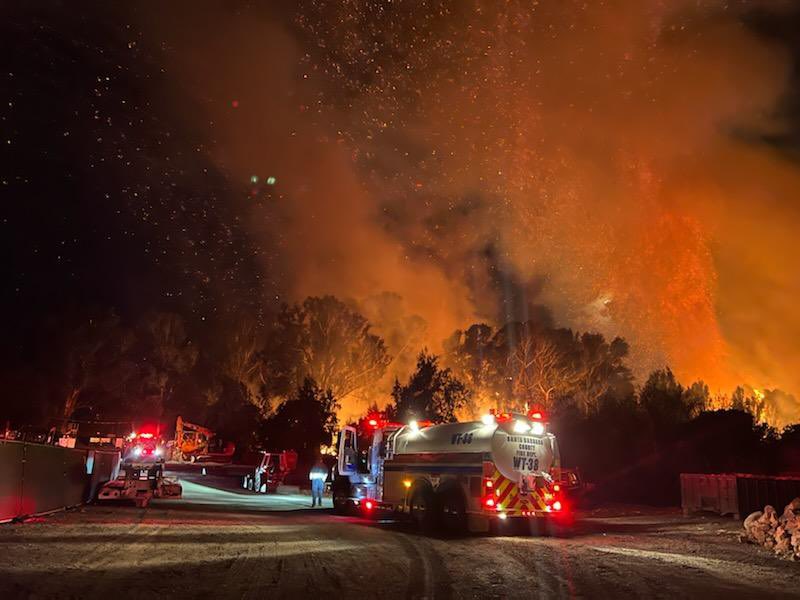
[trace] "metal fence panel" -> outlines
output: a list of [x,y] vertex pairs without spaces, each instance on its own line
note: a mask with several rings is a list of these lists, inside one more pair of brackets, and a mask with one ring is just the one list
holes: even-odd
[[14,518],[39,514],[77,505],[93,499],[99,487],[107,481],[116,477],[119,467],[119,452],[92,451],[92,461],[88,462],[88,451],[26,442],[0,440],[0,521],[6,521]]
[[21,489],[24,461],[24,442],[0,440],[0,521],[9,520],[21,514]]
[[737,479],[737,490],[739,502],[740,514],[746,515],[752,512],[762,510],[767,505],[772,505],[779,514],[783,512],[785,506],[792,500],[800,496],[800,478],[794,477],[767,477],[747,475],[740,475]]
[[86,472],[86,452],[62,447],[33,444],[26,444],[24,469],[22,483],[22,501],[21,512],[25,515],[40,513],[80,504],[84,499],[88,483],[88,476]]

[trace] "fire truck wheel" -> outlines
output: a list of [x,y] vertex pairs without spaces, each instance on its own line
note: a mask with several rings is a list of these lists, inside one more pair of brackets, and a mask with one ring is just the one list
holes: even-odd
[[443,491],[440,500],[444,532],[449,535],[454,536],[459,536],[466,532],[467,526],[466,504],[463,495],[459,489],[452,487]]
[[415,489],[412,495],[411,504],[411,516],[413,521],[420,530],[425,533],[430,533],[435,531],[440,521],[440,511],[436,501],[436,497],[431,489],[426,485],[419,485]]
[[332,498],[333,510],[334,514],[340,515],[344,515],[348,513],[347,498],[339,494],[334,488]]

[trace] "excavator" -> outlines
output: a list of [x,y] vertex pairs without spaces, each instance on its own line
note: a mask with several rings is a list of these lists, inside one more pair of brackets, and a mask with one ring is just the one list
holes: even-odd
[[225,442],[216,437],[215,432],[203,426],[184,421],[181,416],[177,416],[173,452],[173,460],[177,462],[187,461],[192,462],[230,462],[235,451],[235,445],[231,442]]

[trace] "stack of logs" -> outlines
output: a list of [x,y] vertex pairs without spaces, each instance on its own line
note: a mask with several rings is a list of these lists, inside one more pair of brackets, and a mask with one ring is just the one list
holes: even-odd
[[776,555],[786,559],[800,560],[800,498],[795,498],[784,509],[783,513],[779,515],[771,505],[766,505],[763,511],[757,511],[749,515],[744,522],[745,533],[740,537],[741,541],[762,545],[774,551]]

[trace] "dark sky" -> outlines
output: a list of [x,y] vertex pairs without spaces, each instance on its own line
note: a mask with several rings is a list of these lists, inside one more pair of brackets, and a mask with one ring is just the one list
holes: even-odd
[[[411,2],[185,2],[161,6],[132,3],[6,3],[0,9],[3,159],[0,165],[4,353],[23,361],[43,341],[32,333],[46,319],[69,322],[96,308],[113,307],[129,320],[154,307],[184,313],[194,332],[213,331],[228,314],[261,315],[280,302],[313,293],[333,293],[362,302],[386,291],[403,297],[401,312],[424,317],[433,347],[451,330],[473,321],[523,317],[535,305],[545,305],[557,324],[624,336],[631,342],[638,373],[669,361],[683,378],[704,376],[721,388],[744,379],[756,385],[796,387],[800,322],[789,307],[800,282],[787,256],[799,248],[789,239],[800,220],[794,187],[797,180],[799,12],[783,2],[649,2],[617,0],[592,6],[583,2]],[[399,317],[375,324],[387,334],[402,321]],[[744,243],[745,232],[758,230],[758,244]]]
[[111,306],[132,319],[151,307],[179,310],[197,323],[229,310],[259,311],[265,289],[280,290],[279,286],[264,279],[266,243],[254,244],[241,222],[241,204],[247,201],[247,187],[220,170],[208,156],[216,134],[212,126],[200,131],[187,128],[176,108],[187,105],[196,113],[198,99],[183,95],[165,66],[169,49],[145,38],[129,8],[99,2],[93,10],[76,11],[57,3],[45,3],[49,8],[29,8],[5,13],[2,24],[4,52],[2,119],[4,153],[2,183],[3,300],[6,341],[28,340],[37,322],[48,316],[80,317],[89,310]]

